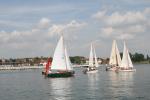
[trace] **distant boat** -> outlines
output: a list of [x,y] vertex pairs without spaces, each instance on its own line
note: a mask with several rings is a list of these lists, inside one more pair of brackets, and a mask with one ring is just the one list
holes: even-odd
[[89,64],[86,70],[82,71],[85,73],[95,73],[99,70],[97,70],[98,65],[99,67],[96,54],[95,49],[93,46],[92,42],[91,44],[91,47],[89,59]]
[[132,72],[137,70],[133,68],[133,65],[130,57],[129,52],[126,46],[126,44],[124,41],[124,46],[123,57],[121,63],[121,64],[117,70],[115,71],[119,71]]
[[119,51],[117,45],[116,40],[113,40],[112,48],[109,62],[109,66],[106,67],[106,71],[109,71],[107,70],[111,71],[115,71],[117,67],[119,67],[121,64],[121,59]]
[[72,77],[74,74],[73,68],[71,63],[70,60],[69,56],[68,55],[66,45],[65,46],[63,36],[61,36],[56,47],[54,54],[52,63],[49,73],[48,72],[47,77],[57,78],[58,77]]

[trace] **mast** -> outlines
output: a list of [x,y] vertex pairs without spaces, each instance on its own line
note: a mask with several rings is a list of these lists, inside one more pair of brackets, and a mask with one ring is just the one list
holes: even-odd
[[65,46],[63,34],[62,35],[63,39],[63,43],[64,55],[65,62],[66,68],[66,72],[68,70],[67,67],[67,65],[68,67],[67,62],[66,54],[67,52],[65,47],[67,46]]
[[98,63],[96,54],[95,47],[92,49],[94,49],[93,52],[94,50],[94,55],[95,63],[95,67],[98,67]]

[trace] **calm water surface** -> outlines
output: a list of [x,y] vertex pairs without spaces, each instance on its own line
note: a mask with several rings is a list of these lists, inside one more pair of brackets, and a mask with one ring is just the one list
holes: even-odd
[[41,75],[41,70],[37,69],[38,70],[27,70],[5,71],[0,71],[0,100],[150,100],[150,65],[142,64],[140,65],[135,65],[135,66],[137,70],[135,73],[129,72],[120,73],[110,72],[106,72],[104,66],[103,68],[99,68],[99,72],[95,74],[90,74],[86,75],[82,73],[83,68],[75,68],[76,73],[75,77],[69,78],[62,78],[54,79],[46,78]]

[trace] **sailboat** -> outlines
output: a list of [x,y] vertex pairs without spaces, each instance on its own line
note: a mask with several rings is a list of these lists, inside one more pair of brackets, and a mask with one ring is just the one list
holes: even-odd
[[63,36],[61,36],[55,49],[54,55],[53,58],[52,65],[51,65],[49,73],[48,72],[47,77],[53,77],[51,78],[62,77],[70,77],[74,75],[74,73],[73,68],[67,51],[66,44],[65,46]]
[[124,41],[124,47],[123,56],[120,67],[115,71],[119,71],[132,72],[137,70],[133,68],[133,65],[130,57],[129,52],[126,46],[126,44]]
[[119,67],[121,64],[121,59],[119,51],[117,45],[116,40],[113,40],[112,48],[109,62],[109,66],[106,67],[106,71],[115,71],[117,67]]
[[89,59],[89,64],[86,70],[82,71],[85,73],[96,73],[98,70],[97,69],[99,65],[98,64],[97,58],[95,50],[95,48],[94,48],[92,43],[91,42],[91,47]]

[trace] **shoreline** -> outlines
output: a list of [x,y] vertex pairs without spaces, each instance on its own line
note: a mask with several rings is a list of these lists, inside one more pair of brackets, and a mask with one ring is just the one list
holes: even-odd
[[1,65],[0,70],[18,70],[31,69],[41,69],[45,67],[42,66],[28,66],[16,67],[12,67],[4,66],[2,67]]

